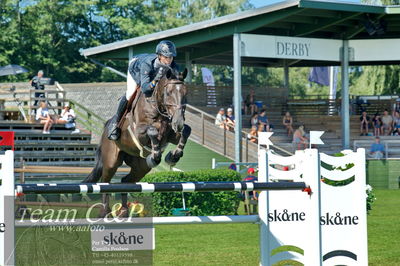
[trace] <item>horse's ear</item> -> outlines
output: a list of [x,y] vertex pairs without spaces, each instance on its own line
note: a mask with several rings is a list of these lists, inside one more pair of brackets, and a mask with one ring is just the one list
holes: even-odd
[[182,81],[185,79],[188,73],[188,71],[186,67],[182,73],[180,73],[180,77]]
[[171,69],[169,68],[166,73],[166,75],[167,79],[171,79],[172,76],[173,78],[173,74]]

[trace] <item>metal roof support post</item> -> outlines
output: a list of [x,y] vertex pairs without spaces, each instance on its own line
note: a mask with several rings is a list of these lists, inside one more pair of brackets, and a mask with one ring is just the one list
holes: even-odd
[[133,47],[129,47],[128,54],[129,61],[127,62],[130,62],[133,57]]
[[241,44],[241,39],[239,33],[235,33],[233,36],[233,55],[234,77],[234,99],[233,106],[234,104],[235,126],[235,162],[237,163],[241,162],[242,148],[242,136],[241,131],[242,131],[241,102]]
[[350,133],[349,100],[349,40],[343,40],[343,43],[341,55],[341,64],[342,90],[341,95],[342,99],[341,104],[341,115],[342,137],[342,149],[350,149]]
[[185,53],[185,67],[186,67],[188,72],[187,73],[186,82],[189,84],[193,83],[192,82],[192,61],[190,59],[190,53],[191,52],[187,51]]

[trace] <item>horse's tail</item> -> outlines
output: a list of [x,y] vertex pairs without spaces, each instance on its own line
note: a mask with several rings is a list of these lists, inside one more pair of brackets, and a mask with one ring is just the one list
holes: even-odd
[[91,172],[82,182],[83,183],[96,183],[101,178],[102,174],[103,166],[101,152],[101,145],[99,145],[97,150],[96,153],[96,164],[92,171]]

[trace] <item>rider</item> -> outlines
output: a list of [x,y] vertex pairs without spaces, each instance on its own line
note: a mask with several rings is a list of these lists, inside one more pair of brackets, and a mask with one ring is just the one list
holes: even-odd
[[141,54],[136,56],[129,62],[127,78],[127,88],[126,95],[121,98],[118,107],[117,112],[109,126],[109,133],[108,138],[111,140],[118,140],[122,130],[117,126],[124,113],[129,100],[139,86],[146,98],[146,99],[152,96],[153,90],[158,82],[169,68],[175,71],[179,69],[173,58],[177,55],[175,46],[173,42],[167,40],[163,40],[157,45],[155,54]]

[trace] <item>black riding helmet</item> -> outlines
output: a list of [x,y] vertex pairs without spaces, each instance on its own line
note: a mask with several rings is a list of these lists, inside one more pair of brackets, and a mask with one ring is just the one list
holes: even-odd
[[157,45],[156,50],[156,54],[165,56],[166,57],[176,57],[177,54],[175,44],[172,42],[167,40],[163,40]]

